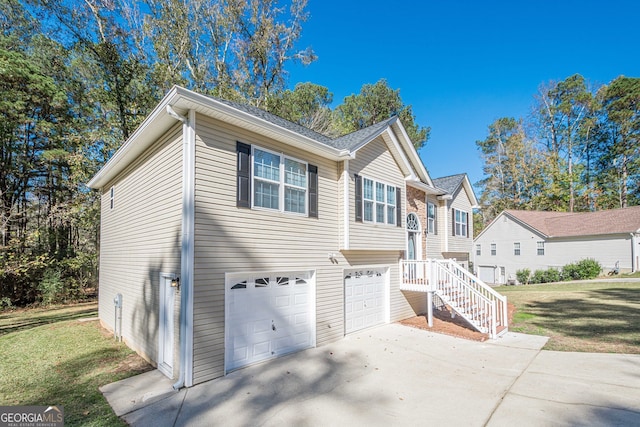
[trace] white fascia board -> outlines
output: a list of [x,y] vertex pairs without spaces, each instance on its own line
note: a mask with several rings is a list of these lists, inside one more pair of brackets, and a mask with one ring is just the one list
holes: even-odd
[[404,141],[405,141],[404,146],[409,157],[411,161],[411,164],[415,166],[415,169],[418,175],[424,182],[433,187],[434,187],[433,183],[421,159],[409,137],[405,129],[400,120],[397,120],[394,124],[399,128],[399,132],[402,136]]
[[120,172],[124,169],[154,143],[163,133],[176,124],[176,120],[170,116],[166,108],[167,106],[172,104],[178,95],[177,90],[178,88],[174,86],[166,95],[128,139],[123,144],[87,184],[88,188],[99,189],[103,187]]
[[339,150],[287,129],[208,97],[175,85],[165,96],[135,131],[95,176],[86,184],[91,188],[98,189],[103,187],[112,179],[159,139],[170,128],[175,125],[175,120],[167,110],[167,106],[174,108],[179,114],[191,110],[204,115],[216,118],[270,137],[275,138],[282,142],[302,148],[314,154],[336,161],[353,157],[348,150]]
[[469,199],[471,203],[471,207],[476,209],[481,207],[480,206],[472,186],[469,179],[466,173],[463,181],[463,185],[468,195]]
[[436,196],[444,194],[444,190],[440,190],[435,187],[430,186],[417,178],[413,179],[406,178],[406,184],[411,187],[421,190],[430,195],[436,195]]
[[387,127],[386,131],[394,146],[394,147],[399,154],[403,163],[409,172],[405,179],[406,180],[416,180],[417,178],[414,172],[414,169],[409,161],[405,155],[405,153],[394,133],[390,127]]

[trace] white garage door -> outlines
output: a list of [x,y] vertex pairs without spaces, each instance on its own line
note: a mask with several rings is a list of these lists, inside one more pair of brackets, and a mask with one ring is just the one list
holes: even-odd
[[313,271],[305,272],[286,272],[274,274],[253,274],[227,278],[226,289],[226,342],[225,367],[228,371],[257,362],[314,346],[315,342],[314,290]]
[[478,277],[484,282],[489,284],[493,284],[495,281],[495,267],[491,266],[479,266],[478,271]]
[[385,304],[386,268],[349,270],[345,271],[345,332],[348,333],[383,323],[385,319]]

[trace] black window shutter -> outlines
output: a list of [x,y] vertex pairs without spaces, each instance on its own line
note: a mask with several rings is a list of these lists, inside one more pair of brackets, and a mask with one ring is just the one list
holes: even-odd
[[452,235],[455,236],[456,236],[456,220],[455,222],[456,216],[456,209],[452,209]]
[[237,141],[237,207],[250,208],[251,206],[251,145]]
[[469,223],[470,217],[469,219],[469,215],[467,212],[467,215],[466,220],[467,218],[466,227],[466,236],[468,239],[469,235]]
[[403,215],[402,214],[402,192],[400,187],[396,187],[396,209],[397,219],[396,219],[398,227],[402,227],[402,219]]
[[362,187],[362,177],[354,173],[355,185],[355,222],[363,222],[362,213],[363,208]]
[[310,164],[308,165],[309,179],[309,206],[308,213],[309,217],[318,218],[318,167]]

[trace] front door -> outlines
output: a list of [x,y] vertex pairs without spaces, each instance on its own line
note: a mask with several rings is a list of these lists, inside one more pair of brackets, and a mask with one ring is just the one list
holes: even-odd
[[160,280],[159,327],[158,362],[158,369],[169,378],[173,378],[174,339],[174,316],[175,288],[171,286],[172,277],[168,275],[161,275]]

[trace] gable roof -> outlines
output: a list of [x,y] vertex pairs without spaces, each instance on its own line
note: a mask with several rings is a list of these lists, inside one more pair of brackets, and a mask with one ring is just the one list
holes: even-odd
[[101,188],[152,145],[166,132],[177,124],[176,113],[184,115],[190,110],[280,141],[287,144],[302,147],[312,153],[337,161],[355,158],[357,150],[381,135],[387,133],[399,149],[400,161],[405,164],[403,168],[411,172],[407,178],[431,186],[431,181],[426,170],[398,118],[394,117],[374,125],[334,139],[255,107],[200,94],[175,85],[165,96],[130,137],[94,177],[86,184],[91,188]]
[[434,186],[443,189],[448,194],[453,195],[462,187],[464,187],[471,202],[472,207],[474,208],[478,207],[478,203],[477,198],[466,173],[462,173],[433,179]]
[[592,212],[576,213],[533,211],[507,210],[503,213],[536,230],[546,237],[568,237],[633,233],[640,232],[640,206]]

